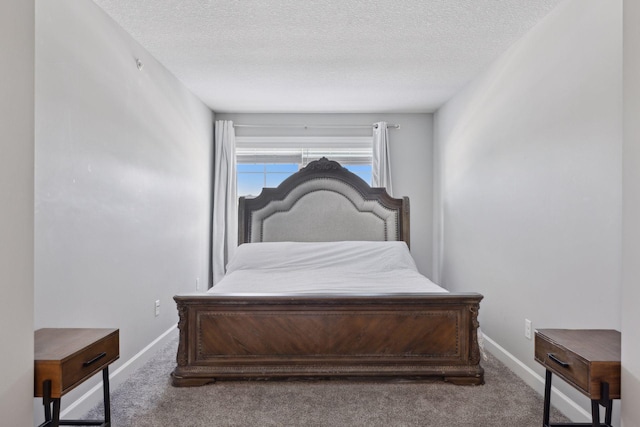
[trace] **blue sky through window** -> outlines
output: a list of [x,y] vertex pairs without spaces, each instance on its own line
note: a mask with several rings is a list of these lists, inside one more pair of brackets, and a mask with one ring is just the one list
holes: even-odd
[[[276,187],[289,176],[298,171],[300,165],[296,164],[237,164],[237,188],[238,196],[255,196],[259,195],[263,187]],[[353,165],[343,164],[347,169],[359,176],[367,183],[371,185],[372,165]]]

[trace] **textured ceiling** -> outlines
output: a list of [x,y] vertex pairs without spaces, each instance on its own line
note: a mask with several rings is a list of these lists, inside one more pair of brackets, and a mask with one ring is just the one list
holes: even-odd
[[93,0],[215,112],[433,112],[552,10],[561,0],[245,0]]

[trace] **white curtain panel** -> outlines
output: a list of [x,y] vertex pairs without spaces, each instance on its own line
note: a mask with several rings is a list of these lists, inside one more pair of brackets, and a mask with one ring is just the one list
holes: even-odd
[[214,159],[213,194],[212,252],[212,269],[214,286],[225,275],[225,266],[237,247],[238,205],[236,183],[236,151],[235,132],[232,121],[215,121]]
[[389,194],[393,196],[391,177],[391,171],[388,127],[385,121],[374,123],[373,136],[372,181],[372,187],[384,187]]

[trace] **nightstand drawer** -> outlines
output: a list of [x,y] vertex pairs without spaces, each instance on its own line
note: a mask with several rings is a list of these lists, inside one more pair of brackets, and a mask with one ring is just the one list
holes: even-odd
[[619,331],[609,330],[580,330],[558,329],[542,329],[535,332],[535,360],[543,365],[550,371],[558,375],[592,399],[601,399],[602,384],[607,382],[609,397],[613,399],[620,398],[620,378],[621,366],[620,361],[621,337]]
[[51,397],[57,399],[119,358],[119,331],[115,329],[41,329],[36,332],[35,370],[34,381],[35,397],[43,397],[43,384],[46,379],[51,381]]
[[559,345],[551,341],[545,335],[535,334],[535,360],[542,364],[548,369],[576,387],[586,394],[589,394],[589,365],[582,359],[574,353]]
[[[611,427],[612,405],[612,399],[620,398],[620,372],[621,336],[620,332],[612,330],[558,329],[540,329],[535,332],[535,339],[534,358],[546,368],[543,419],[543,427],[566,426],[601,426]],[[550,424],[550,413],[552,382],[553,373],[557,375],[590,398],[592,411],[592,424],[576,423]],[[600,413],[600,406],[606,407],[605,424],[601,424]]]
[[61,381],[62,389],[62,393],[64,393],[78,384],[101,370],[119,358],[119,342],[118,335],[112,335],[91,345],[62,363],[62,376]]

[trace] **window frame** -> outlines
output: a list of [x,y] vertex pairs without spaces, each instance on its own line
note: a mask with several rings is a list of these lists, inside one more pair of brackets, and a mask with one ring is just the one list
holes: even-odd
[[[236,165],[245,164],[298,164],[300,169],[312,161],[324,156],[345,165],[372,165],[373,151],[373,135],[369,136],[240,136],[236,136]],[[270,157],[269,161],[264,161],[266,157]]]

